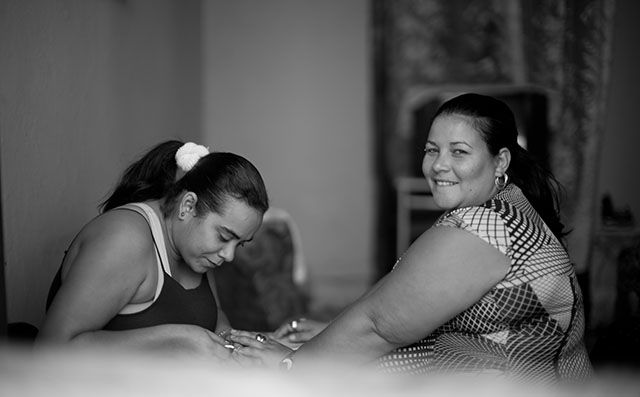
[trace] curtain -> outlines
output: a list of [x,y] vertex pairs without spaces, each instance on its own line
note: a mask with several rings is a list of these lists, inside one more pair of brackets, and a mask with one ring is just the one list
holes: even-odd
[[612,43],[614,0],[373,0],[375,126],[378,186],[378,242],[381,274],[388,270],[394,259],[393,247],[389,244],[395,231],[393,215],[393,179],[398,176],[415,174],[410,154],[414,142],[410,132],[410,108],[421,93],[450,86],[465,87],[491,87],[528,86],[543,91],[548,99],[548,115],[549,137],[546,141],[549,166],[566,190],[561,210],[567,227],[572,230],[568,238],[569,250],[579,273],[587,268],[598,210],[596,194],[600,144],[603,131]]

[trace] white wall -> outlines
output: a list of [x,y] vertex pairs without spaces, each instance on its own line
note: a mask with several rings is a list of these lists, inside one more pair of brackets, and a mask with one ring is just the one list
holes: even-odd
[[299,226],[313,289],[318,304],[341,305],[355,299],[371,281],[373,244],[373,134],[370,123],[371,69],[369,19],[369,0],[233,0],[212,0],[203,2],[203,47],[204,71],[203,122],[207,145],[214,149],[238,152],[253,161],[263,174],[273,205],[287,210]]
[[200,36],[199,1],[169,0],[108,1],[104,0],[3,0],[0,4],[0,147],[3,221],[8,322],[27,321],[39,325],[42,321],[46,294],[66,248],[79,228],[97,213],[97,207],[127,164],[153,144],[168,138],[200,139]]

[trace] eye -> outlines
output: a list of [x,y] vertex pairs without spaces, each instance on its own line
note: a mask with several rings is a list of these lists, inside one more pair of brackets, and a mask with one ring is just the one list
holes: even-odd
[[454,155],[459,156],[469,153],[467,151],[460,149],[453,149],[452,152]]
[[435,148],[431,147],[425,147],[424,152],[428,155],[437,154],[438,152],[439,151]]
[[231,239],[222,234],[219,234],[219,240],[226,243],[227,242],[231,241]]

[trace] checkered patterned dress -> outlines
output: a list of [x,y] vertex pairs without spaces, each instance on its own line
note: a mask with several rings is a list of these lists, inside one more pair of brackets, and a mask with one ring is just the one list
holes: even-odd
[[583,341],[583,333],[585,324],[582,297],[571,262],[565,250],[538,215],[517,186],[511,184],[482,206],[460,208],[444,214],[433,227],[454,227],[466,230],[491,244],[510,258],[511,266],[506,276],[476,303],[434,331],[431,335],[411,345],[396,350],[380,358],[377,363],[384,371],[413,374],[443,372],[497,373],[524,380],[548,382],[586,378],[592,371]]

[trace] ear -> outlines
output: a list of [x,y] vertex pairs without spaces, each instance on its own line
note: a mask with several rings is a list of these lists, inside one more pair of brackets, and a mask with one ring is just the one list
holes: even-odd
[[511,156],[509,149],[505,147],[501,149],[496,157],[496,176],[499,177],[503,176],[507,171],[510,164]]
[[197,195],[193,192],[187,191],[189,192],[184,193],[180,202],[178,210],[178,217],[181,219],[185,219],[188,213],[195,217],[196,215],[196,204],[198,200]]

